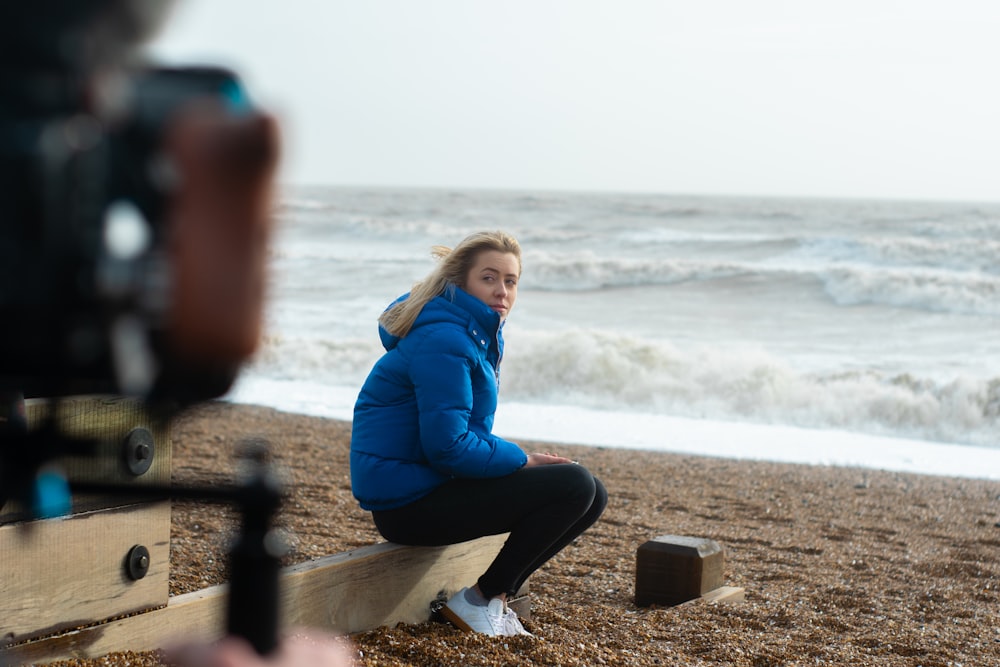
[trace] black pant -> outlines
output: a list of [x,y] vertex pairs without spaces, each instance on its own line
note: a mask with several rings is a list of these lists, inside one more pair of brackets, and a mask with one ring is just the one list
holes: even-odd
[[602,483],[583,466],[576,464],[550,464],[523,468],[508,476],[486,479],[456,479],[448,482],[421,499],[400,508],[373,512],[373,518],[381,534],[390,542],[420,546],[437,546],[457,543],[488,535],[511,533],[488,570],[477,580],[480,590],[488,599],[503,593],[513,595],[531,574],[593,524],[607,505],[607,493]]

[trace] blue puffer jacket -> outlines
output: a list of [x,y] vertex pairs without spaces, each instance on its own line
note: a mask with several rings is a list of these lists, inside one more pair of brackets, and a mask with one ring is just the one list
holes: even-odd
[[524,466],[528,458],[518,445],[491,434],[497,399],[499,363],[503,352],[502,326],[499,315],[478,299],[454,286],[426,304],[406,337],[398,339],[379,327],[386,353],[378,360],[361,389],[354,411],[350,461],[352,490],[364,510],[384,510],[400,507],[416,500],[452,478],[487,478],[507,475]]

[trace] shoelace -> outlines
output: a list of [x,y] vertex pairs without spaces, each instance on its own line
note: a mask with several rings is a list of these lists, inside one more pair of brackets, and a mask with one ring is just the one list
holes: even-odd
[[506,620],[505,605],[503,601],[498,598],[493,598],[489,603],[486,610],[488,620],[493,630],[496,635],[503,635],[506,630]]
[[503,617],[505,634],[509,636],[524,635],[533,636],[523,626],[514,610],[505,604]]

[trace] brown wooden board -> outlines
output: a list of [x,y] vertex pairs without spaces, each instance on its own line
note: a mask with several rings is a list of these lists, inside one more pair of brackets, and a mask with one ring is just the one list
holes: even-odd
[[388,543],[377,544],[289,568],[283,583],[284,614],[287,624],[326,627],[345,632],[353,632],[401,622],[414,623],[426,620],[430,617],[430,602],[440,595],[447,597],[464,586],[473,584],[491,562],[503,544],[506,535],[487,537],[446,547],[409,547]]
[[[170,518],[170,503],[163,502],[91,511],[66,517],[0,526],[0,645],[97,622],[120,615],[164,605],[168,602]],[[149,568],[143,579],[132,580],[126,570],[126,558],[134,545],[144,545],[149,551]]]
[[[283,628],[312,627],[349,633],[402,622],[411,623],[426,621],[431,615],[430,603],[440,594],[446,596],[475,581],[493,559],[506,538],[506,534],[443,547],[406,547],[385,542],[286,568],[282,571],[281,588]],[[225,630],[226,589],[225,585],[171,598],[166,607],[57,636],[24,643],[0,650],[0,665],[99,657],[111,652],[155,650],[180,641],[217,639]]]
[[[29,430],[38,430],[49,416],[54,414],[61,431],[79,438],[90,438],[98,440],[97,448],[88,455],[63,456],[53,461],[53,465],[67,480],[124,484],[168,484],[171,476],[171,445],[168,424],[153,419],[138,400],[111,396],[66,397],[55,403],[42,399],[27,399],[26,414]],[[128,468],[124,457],[128,436],[134,429],[145,429],[152,437],[152,456],[147,470],[138,476]],[[119,495],[111,496],[79,495],[72,497],[72,512],[76,512],[135,503],[137,499]],[[17,498],[6,498],[0,488],[0,525],[25,518],[25,507]]]
[[745,600],[745,590],[743,587],[721,586],[706,593],[697,599],[711,604],[741,602]]

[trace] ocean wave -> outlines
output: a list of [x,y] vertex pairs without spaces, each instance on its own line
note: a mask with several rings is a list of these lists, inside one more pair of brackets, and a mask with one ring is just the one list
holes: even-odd
[[353,225],[356,232],[368,237],[387,239],[397,242],[410,239],[414,240],[435,239],[433,243],[447,243],[456,236],[455,224],[434,216],[432,211],[429,216],[406,216],[396,217],[388,215],[382,216],[367,216],[358,218],[353,221]]
[[355,272],[359,263],[374,263],[419,264],[426,267],[430,267],[429,252],[424,256],[415,256],[409,249],[383,245],[347,244],[324,243],[320,244],[304,240],[296,242],[287,242],[274,246],[271,252],[271,259],[285,263],[304,262],[301,266],[293,266],[297,271],[304,272],[314,270],[314,266],[306,262],[332,262],[327,269],[333,276],[337,269],[336,263],[340,262],[346,264],[341,270]]
[[758,269],[752,265],[730,262],[643,258],[601,257],[591,251],[559,255],[537,251],[525,256],[526,271],[530,278],[531,288],[546,291],[584,291],[622,287],[664,285],[694,280],[707,280],[754,272]]
[[[987,446],[1000,446],[1000,378],[955,377],[945,380],[905,373],[887,374],[873,368],[816,373],[799,371],[782,359],[760,348],[685,347],[605,332],[576,330],[558,333],[508,333],[508,352],[501,369],[501,400],[716,420],[742,421],[861,432],[878,435]],[[359,388],[382,350],[373,338],[330,340],[270,336],[247,372],[257,377]]]
[[276,208],[279,213],[286,213],[298,211],[308,211],[331,210],[335,209],[335,205],[328,200],[323,199],[299,198],[286,197],[282,199],[277,203]]
[[345,384],[360,387],[371,367],[383,351],[375,333],[375,326],[373,322],[371,338],[347,338],[329,339],[310,337],[300,337],[272,334],[265,336],[261,348],[249,365],[247,371],[258,376],[281,380],[300,380],[338,385]]
[[794,250],[772,260],[776,263],[792,264],[797,263],[810,266],[823,266],[847,264],[886,268],[930,268],[938,270],[1000,274],[1000,264],[996,259],[1000,254],[1000,240],[960,235],[945,238],[921,236],[862,236],[853,238],[835,237],[822,237],[801,239]]
[[648,287],[736,278],[750,282],[771,282],[777,285],[799,284],[803,280],[814,280],[837,306],[871,304],[957,314],[1000,316],[1000,275],[975,271],[957,271],[920,267],[891,267],[854,263],[805,263],[801,261],[731,261],[704,259],[602,257],[591,251],[562,254],[535,252],[525,259],[527,284],[534,290],[575,292],[630,287]]
[[570,331],[558,335],[521,333],[510,344],[518,353],[509,355],[503,370],[503,392],[511,400],[579,405],[587,407],[664,413],[677,416],[793,425],[814,428],[832,428],[937,441],[996,446],[1000,441],[1000,378],[982,379],[959,377],[944,381],[907,374],[887,375],[875,369],[844,372],[812,373],[798,371],[780,358],[760,349],[681,348],[671,344],[594,331]]
[[761,244],[769,246],[800,243],[801,239],[792,235],[778,234],[778,235],[760,232],[691,230],[663,227],[651,227],[653,228],[629,229],[621,233],[618,238],[625,243],[640,245],[662,245],[697,243],[702,244],[737,245]]
[[1000,316],[1000,277],[981,273],[958,273],[936,270],[918,271],[894,269],[874,269],[844,266],[825,271],[822,277],[827,292],[838,305],[878,304],[920,309],[937,312],[977,315]]

